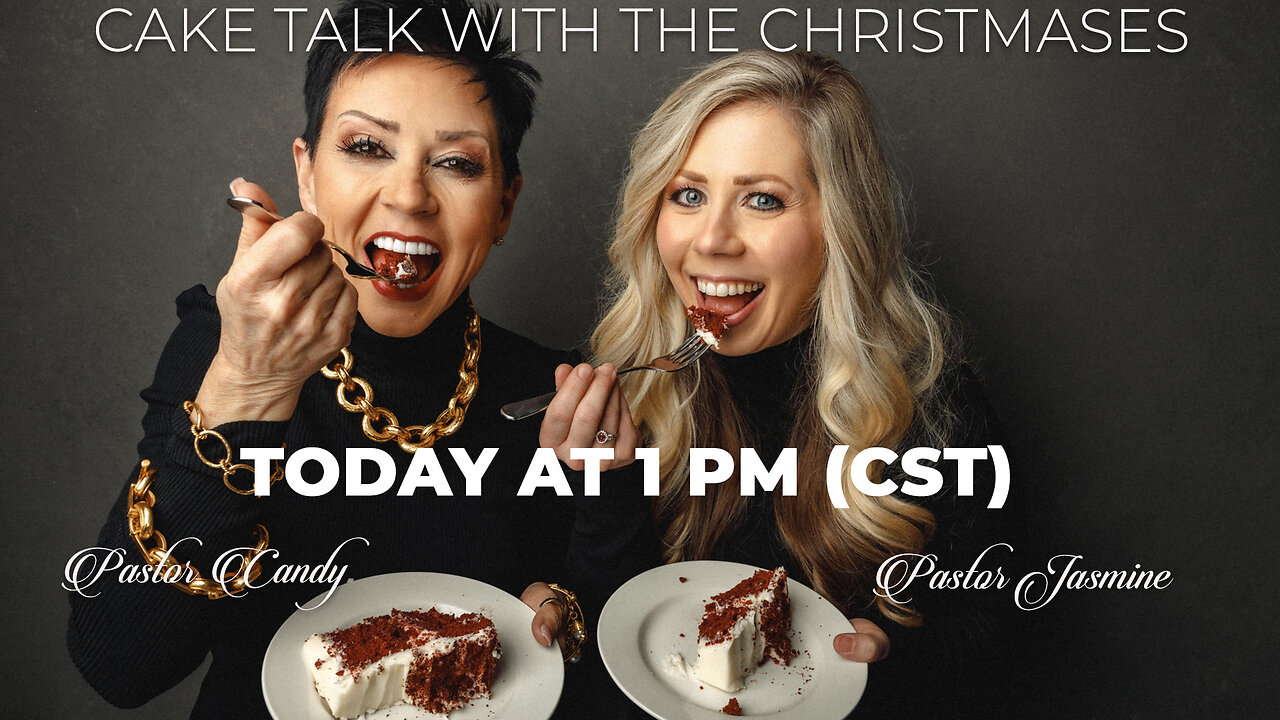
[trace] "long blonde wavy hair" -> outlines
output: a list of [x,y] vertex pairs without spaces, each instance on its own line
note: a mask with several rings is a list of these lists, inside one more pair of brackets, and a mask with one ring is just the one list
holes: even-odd
[[[822,276],[813,301],[814,324],[800,406],[789,444],[798,448],[799,495],[775,498],[774,515],[781,538],[816,590],[847,612],[877,604],[884,615],[905,625],[919,622],[914,610],[873,594],[875,571],[883,560],[897,553],[920,551],[936,526],[930,511],[892,496],[870,497],[856,491],[848,480],[849,459],[861,448],[900,446],[911,427],[932,440],[944,433],[944,413],[936,412],[932,400],[948,345],[946,317],[927,297],[900,245],[901,209],[896,185],[873,128],[869,106],[858,80],[836,61],[818,54],[747,51],[713,63],[676,88],[633,140],[628,176],[622,189],[609,256],[612,264],[607,308],[591,340],[597,360],[622,366],[663,354],[680,343],[690,330],[681,303],[661,263],[654,234],[664,189],[683,164],[699,126],[716,110],[740,102],[766,103],[788,114],[801,138],[820,197],[824,252]],[[660,448],[661,493],[655,507],[668,561],[707,558],[746,508],[735,483],[722,483],[704,499],[688,495],[688,448],[714,446],[737,452],[743,445],[746,426],[715,363],[702,362],[688,373],[637,373],[624,380],[632,414],[649,446]],[[833,445],[849,445],[844,476],[849,509],[835,509],[826,491],[825,466]]]

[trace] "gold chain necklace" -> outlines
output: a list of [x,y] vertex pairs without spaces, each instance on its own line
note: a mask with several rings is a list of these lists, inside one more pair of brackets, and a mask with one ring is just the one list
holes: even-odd
[[350,374],[355,360],[347,347],[342,348],[340,357],[329,366],[321,368],[321,373],[327,378],[337,380],[336,397],[339,405],[350,412],[363,414],[362,428],[366,436],[378,442],[396,441],[402,450],[412,454],[416,449],[432,447],[437,439],[453,434],[462,426],[468,406],[478,390],[478,363],[481,347],[479,316],[469,299],[470,318],[464,335],[465,353],[458,370],[459,382],[447,406],[431,424],[402,427],[392,411],[373,405],[373,391],[367,380]]
[[[354,360],[348,348],[342,348],[340,358],[320,370],[326,378],[338,380],[337,400],[345,410],[363,413],[362,426],[366,436],[380,443],[395,439],[401,448],[410,453],[419,448],[431,447],[438,438],[453,434],[461,427],[468,407],[478,388],[477,368],[481,345],[478,313],[468,299],[471,314],[464,337],[466,349],[459,370],[460,380],[450,401],[434,422],[425,426],[400,427],[396,416],[387,409],[372,405],[373,393],[367,381],[350,374]],[[156,473],[145,458],[141,463],[137,481],[129,489],[126,520],[128,531],[147,563],[183,592],[215,599],[243,594],[261,572],[261,565],[248,564],[267,549],[269,540],[266,528],[258,523],[255,533],[255,546],[241,556],[241,566],[252,568],[244,574],[227,571],[220,579],[206,578],[188,564],[172,559],[167,538],[154,527],[155,495],[151,488]],[[230,481],[231,474],[248,466],[230,464],[231,450],[223,435],[203,428],[200,410],[192,401],[183,406],[194,418],[192,427],[196,453],[208,467],[223,470],[223,480],[227,487],[240,494],[253,494],[235,487]],[[217,439],[224,448],[224,457],[217,463],[205,456],[199,442],[207,437]]]

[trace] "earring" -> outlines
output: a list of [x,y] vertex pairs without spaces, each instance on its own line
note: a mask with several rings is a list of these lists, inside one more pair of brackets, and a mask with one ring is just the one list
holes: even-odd
[[503,236],[497,236],[493,241],[493,246],[502,246],[505,241]]

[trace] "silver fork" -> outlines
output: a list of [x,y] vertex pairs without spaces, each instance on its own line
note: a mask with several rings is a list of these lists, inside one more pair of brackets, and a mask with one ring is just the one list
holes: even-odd
[[[699,359],[710,347],[696,332],[690,336],[676,349],[665,355],[653,358],[648,364],[633,366],[616,372],[618,376],[640,370],[648,370],[662,372],[675,372],[687,368]],[[551,392],[546,394],[505,405],[500,409],[501,415],[509,420],[521,420],[543,412],[549,405],[557,393]]]
[[[259,202],[247,197],[234,196],[227,199],[228,206],[265,223],[272,223],[282,220],[282,216],[269,210]],[[371,268],[360,263],[347,251],[327,239],[322,241],[331,249],[339,253],[346,260],[346,271],[349,276],[356,279],[374,279],[394,282],[395,278],[383,275]]]

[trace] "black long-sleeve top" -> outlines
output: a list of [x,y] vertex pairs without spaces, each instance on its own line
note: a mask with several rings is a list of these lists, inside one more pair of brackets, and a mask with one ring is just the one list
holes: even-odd
[[[1004,665],[1012,625],[1018,624],[1011,586],[1002,591],[955,590],[930,592],[924,579],[911,584],[912,605],[923,615],[921,628],[902,627],[874,610],[849,609],[849,615],[868,618],[885,631],[892,643],[888,657],[869,666],[868,687],[851,718],[928,718],[959,717],[978,712],[999,717],[1009,695]],[[757,353],[740,357],[716,356],[736,403],[752,432],[754,445],[766,467],[788,443],[804,378],[805,350],[811,336],[808,330],[792,340]],[[1009,543],[1018,551],[1024,534],[1015,501],[998,510],[986,508],[992,482],[990,464],[979,463],[975,472],[975,497],[957,497],[953,464],[940,463],[945,478],[944,489],[932,498],[903,498],[921,504],[933,513],[938,526],[923,552],[936,554],[938,569],[966,570],[982,551],[994,543]],[[793,579],[810,584],[777,533],[771,494],[759,491],[749,502],[744,518],[719,542],[715,558],[763,567],[785,566]],[[975,376],[967,367],[955,367],[944,375],[940,391],[955,419],[949,447],[980,447],[1001,443],[1000,432]],[[1011,584],[1017,580],[1010,551],[996,547],[980,567],[1002,566]],[[901,474],[896,464],[887,470],[889,476]]]
[[[447,498],[421,487],[409,498],[395,494],[412,457],[391,443],[374,443],[361,431],[361,416],[341,409],[335,399],[335,382],[317,374],[306,380],[296,412],[287,422],[233,422],[216,428],[235,450],[250,447],[323,448],[335,454],[342,468],[346,448],[378,447],[389,453],[396,463],[397,487],[374,497],[347,497],[344,470],[337,488],[321,497],[302,497],[281,480],[272,487],[270,497],[236,496],[195,455],[184,401],[194,398],[219,344],[219,318],[214,300],[202,285],[177,298],[179,324],[163,352],[152,385],[142,393],[147,404],[138,456],[154,466],[155,524],[172,545],[184,536],[200,539],[179,544],[174,556],[209,575],[214,559],[227,549],[251,544],[255,523],[265,525],[277,557],[262,562],[266,575],[280,564],[321,565],[345,539],[363,536],[369,543],[349,542],[337,557],[351,579],[402,571],[428,571],[473,577],[518,596],[531,581],[557,581],[577,591],[590,620],[616,586],[648,565],[653,554],[648,506],[638,489],[604,481],[601,497],[583,499],[578,479],[571,475],[576,497],[559,497],[546,487],[527,497],[516,496],[537,447],[537,422],[513,423],[501,418],[497,409],[504,403],[547,390],[556,364],[570,358],[482,320],[479,387],[460,430],[433,446],[454,494]],[[72,593],[67,647],[82,675],[111,704],[138,707],[188,675],[212,652],[213,659],[191,718],[267,718],[260,682],[262,659],[274,632],[295,609],[328,588],[326,583],[273,583],[239,597],[208,601],[163,584],[126,584],[104,580],[92,589],[102,594],[88,598]],[[353,373],[370,382],[374,403],[394,412],[403,425],[433,422],[455,391],[468,313],[465,295],[419,335],[408,338],[383,337],[358,320],[349,346],[355,358]],[[591,652],[585,662],[566,671],[566,692],[557,713],[562,717],[604,716],[617,696]],[[484,448],[498,448],[478,497],[466,497],[463,477],[447,449],[464,448],[474,460]],[[143,562],[126,531],[124,492],[99,535],[100,546],[126,549],[127,563]],[[366,464],[366,483],[376,471]]]

